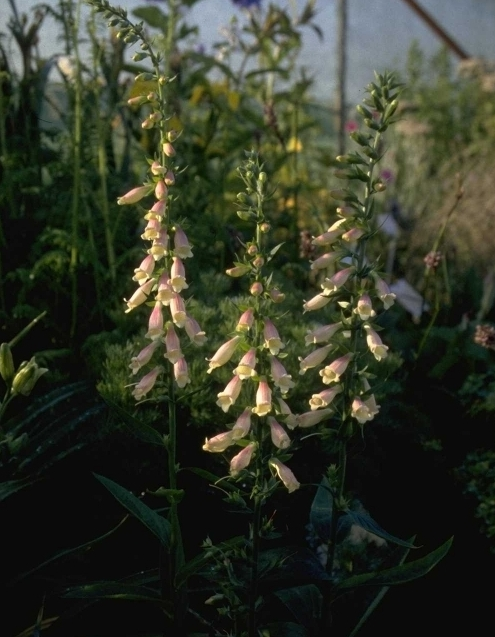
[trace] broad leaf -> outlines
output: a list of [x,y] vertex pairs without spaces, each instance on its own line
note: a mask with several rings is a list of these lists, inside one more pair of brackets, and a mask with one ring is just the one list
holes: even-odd
[[301,625],[310,630],[314,628],[321,614],[322,600],[322,595],[316,586],[312,584],[301,586],[276,591],[275,594],[280,601],[284,604],[297,621],[299,625]]
[[157,430],[150,426],[143,423],[140,419],[135,417],[124,409],[112,401],[106,400],[107,403],[113,412],[118,416],[129,431],[142,441],[160,446],[164,446],[164,441],[162,435]]
[[127,510],[144,524],[150,531],[156,535],[164,547],[168,548],[170,543],[171,527],[169,522],[131,493],[116,483],[109,479],[99,475],[93,474]]
[[343,591],[366,585],[381,586],[389,586],[408,582],[419,578],[427,574],[448,552],[453,542],[453,538],[451,538],[434,551],[423,557],[414,561],[384,570],[352,576],[335,585],[335,591]]
[[333,504],[333,496],[331,492],[329,482],[324,476],[318,488],[310,510],[310,522],[318,538],[324,542],[328,542],[330,535],[332,518]]

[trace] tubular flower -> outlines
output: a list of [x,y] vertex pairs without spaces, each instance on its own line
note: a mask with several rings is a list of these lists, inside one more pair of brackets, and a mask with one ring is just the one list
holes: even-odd
[[173,261],[171,269],[171,274],[169,282],[175,292],[180,293],[183,289],[187,289],[189,287],[186,282],[184,265],[179,257],[173,257]]
[[346,220],[345,219],[341,219],[336,222],[324,233],[316,237],[312,241],[312,245],[320,247],[330,245],[336,241],[345,231],[345,229],[342,224],[344,224]]
[[175,294],[169,282],[169,277],[167,272],[164,272],[160,277],[158,281],[158,288],[157,293],[155,298],[166,306],[170,305],[170,301],[171,301]]
[[245,311],[244,311],[239,320],[236,327],[236,332],[248,332],[251,328],[253,324],[254,320],[254,312],[251,308]]
[[155,283],[154,279],[150,279],[136,290],[129,300],[126,301],[128,308],[125,313],[127,313],[145,302]]
[[308,428],[316,425],[325,420],[331,416],[333,412],[333,410],[329,408],[325,408],[317,411],[313,411],[305,412],[296,416],[296,426],[302,428]]
[[304,312],[308,311],[312,311],[320,309],[328,304],[331,300],[329,296],[323,296],[322,294],[318,294],[310,300],[305,302],[303,306]]
[[227,431],[229,432],[224,432],[206,440],[203,446],[203,450],[215,453],[220,453],[224,451],[235,442],[232,431]]
[[291,493],[299,488],[300,484],[297,480],[292,471],[284,464],[276,458],[271,458],[269,461],[270,468],[274,470],[278,477],[282,482],[287,489],[289,493]]
[[373,419],[374,415],[366,403],[358,397],[355,397],[353,400],[351,410],[351,416],[357,420],[361,424]]
[[150,391],[152,390],[160,373],[163,371],[163,367],[159,366],[156,366],[137,383],[132,393],[136,400],[140,400],[144,396]]
[[291,443],[291,441],[288,435],[280,423],[276,419],[272,417],[268,417],[267,421],[270,427],[271,438],[273,445],[279,449],[285,449],[289,447]]
[[323,407],[326,407],[332,402],[336,395],[342,392],[342,385],[335,385],[332,387],[311,396],[313,397],[309,400],[309,404],[312,411],[317,410]]
[[334,336],[337,331],[341,329],[343,323],[336,323],[327,325],[316,328],[313,330],[309,331],[305,337],[305,344],[307,345],[320,343],[325,342],[329,340]]
[[356,308],[352,311],[357,314],[358,314],[360,319],[364,321],[368,320],[376,315],[376,313],[373,309],[371,300],[368,294],[363,294],[359,297]]
[[344,285],[348,280],[350,276],[354,273],[355,269],[352,265],[349,267],[341,270],[331,277],[325,279],[321,286],[323,290],[322,294],[325,296],[329,296],[331,294],[335,292]]
[[248,467],[251,461],[254,452],[256,448],[256,442],[251,442],[245,447],[236,455],[232,459],[230,463],[230,475],[235,478],[242,470]]
[[217,394],[218,399],[216,403],[224,412],[228,412],[229,408],[234,404],[238,397],[240,393],[242,385],[242,381],[238,376],[234,376],[231,380],[226,387],[224,391]]
[[148,255],[141,263],[138,268],[134,269],[134,277],[131,279],[138,282],[144,282],[150,278],[152,274],[154,269],[155,263],[154,259],[152,255]]
[[201,330],[201,328],[196,320],[192,317],[188,315],[186,319],[185,326],[185,330],[188,336],[193,344],[199,346],[203,345],[207,339],[205,332]]
[[259,381],[258,389],[256,395],[256,406],[252,410],[255,414],[261,417],[267,415],[272,409],[272,395],[271,390],[268,384],[265,380]]
[[166,352],[164,356],[173,364],[174,364],[183,357],[179,338],[174,328],[173,324],[169,322],[167,328],[167,330],[165,338]]
[[291,375],[289,375],[284,367],[276,357],[272,355],[270,357],[271,375],[273,379],[275,386],[279,388],[282,394],[285,395],[289,390],[295,386],[294,382]]
[[343,256],[343,252],[336,251],[334,252],[330,252],[326,253],[314,260],[311,264],[310,268],[313,270],[318,270],[325,269]]
[[191,382],[188,371],[188,366],[185,358],[181,358],[173,364],[174,373],[174,377],[179,388],[183,388]]
[[322,376],[323,382],[325,384],[330,384],[334,382],[339,382],[340,378],[347,368],[354,355],[350,352],[337,359],[318,373]]
[[375,274],[373,276],[375,284],[375,288],[378,295],[380,299],[383,303],[385,310],[389,309],[394,303],[396,296],[390,289],[386,282],[381,278]]
[[184,302],[182,298],[179,294],[175,293],[170,301],[170,309],[173,322],[180,328],[184,327],[187,318],[187,314],[185,308]]
[[121,197],[117,198],[117,205],[127,205],[134,204],[138,202],[146,196],[150,194],[153,188],[149,186],[142,186],[134,188]]
[[366,339],[369,348],[375,359],[379,361],[385,358],[387,355],[388,346],[384,345],[376,331],[372,329],[370,325],[364,325],[364,328],[367,334]]
[[234,353],[241,338],[240,336],[235,336],[220,347],[214,355],[209,361],[209,368],[206,373],[211,373],[215,369],[227,363],[232,357]]
[[244,437],[249,433],[251,426],[251,418],[252,412],[250,407],[246,407],[242,413],[237,419],[234,425],[232,430],[235,441]]
[[153,355],[157,348],[160,344],[160,340],[155,340],[141,350],[138,355],[132,358],[129,366],[133,374],[135,374],[145,365],[150,361]]
[[323,347],[319,348],[315,350],[307,356],[304,359],[300,358],[300,374],[302,375],[309,369],[319,366],[325,359],[333,347],[334,346],[330,344]]
[[265,341],[264,342],[264,347],[268,349],[272,355],[277,355],[281,349],[285,347],[281,340],[277,330],[271,320],[265,318],[264,325],[264,331],[263,333]]
[[176,226],[174,236],[174,254],[182,259],[191,258],[193,254],[187,237],[183,230],[178,226]]
[[162,303],[159,301],[157,301],[151,314],[149,319],[148,330],[146,334],[146,338],[153,340],[160,338],[163,334],[163,328],[164,320],[163,322]]
[[248,379],[256,375],[256,371],[255,368],[257,360],[256,357],[256,352],[255,348],[251,348],[242,358],[238,365],[234,371],[242,380]]

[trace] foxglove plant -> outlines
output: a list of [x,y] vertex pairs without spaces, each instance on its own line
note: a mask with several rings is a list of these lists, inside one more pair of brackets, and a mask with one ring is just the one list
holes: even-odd
[[[256,611],[258,596],[258,562],[262,527],[262,507],[281,481],[290,494],[301,486],[290,468],[285,464],[290,457],[288,450],[291,445],[290,437],[280,419],[288,408],[283,398],[295,383],[281,361],[285,346],[276,326],[276,319],[280,317],[279,305],[284,299],[284,295],[273,283],[268,266],[280,246],[268,249],[268,236],[270,225],[265,215],[264,207],[269,195],[267,188],[267,178],[256,152],[246,152],[247,159],[237,170],[247,190],[237,195],[238,215],[241,219],[253,223],[255,236],[245,244],[244,256],[226,271],[228,276],[246,279],[251,301],[240,308],[239,320],[233,328],[233,336],[219,348],[209,360],[208,374],[225,365],[232,367],[232,378],[218,395],[217,405],[226,413],[235,411],[234,421],[228,429],[206,440],[203,450],[215,453],[230,452],[230,478],[250,485],[247,501],[252,503],[252,521],[249,538],[251,570],[247,625],[249,637],[257,636]],[[238,599],[230,599],[230,613],[235,614],[235,608],[244,608]]]
[[[116,200],[119,205],[139,205],[144,214],[145,225],[141,238],[148,244],[141,262],[135,269],[133,279],[138,286],[126,301],[127,313],[142,305],[151,307],[146,338],[150,341],[131,361],[129,366],[133,376],[143,369],[149,369],[135,385],[133,395],[139,402],[148,395],[161,377],[168,373],[168,429],[165,441],[168,457],[170,520],[171,525],[169,593],[176,601],[181,599],[180,591],[174,591],[175,574],[183,559],[177,506],[180,496],[177,487],[176,438],[176,388],[182,389],[191,382],[180,336],[183,330],[189,342],[199,347],[206,341],[206,336],[195,319],[188,314],[183,291],[188,289],[184,261],[193,256],[192,249],[183,227],[173,216],[174,203],[178,197],[173,192],[178,169],[174,144],[179,134],[168,126],[166,91],[174,78],[168,76],[169,56],[174,42],[168,41],[169,49],[165,56],[155,52],[142,24],[133,24],[124,9],[112,7],[107,0],[88,0],[88,4],[108,19],[108,27],[117,29],[117,37],[127,44],[139,44],[139,51],[132,56],[134,62],[149,62],[151,71],[139,73],[135,78],[137,88],[143,85],[143,91],[127,100],[131,107],[147,107],[147,114],[141,125],[144,130],[154,129],[158,134],[158,145],[153,157],[147,157],[148,169],[144,183],[134,187]],[[171,0],[171,12],[177,11],[178,3]],[[176,609],[178,616],[185,611]]]
[[[350,136],[361,149],[336,158],[341,167],[337,172],[336,177],[363,184],[360,190],[347,188],[330,191],[331,197],[341,202],[337,210],[339,219],[324,232],[313,239],[312,243],[326,252],[312,261],[311,269],[322,274],[321,292],[304,303],[304,312],[323,311],[329,316],[329,320],[309,331],[306,337],[306,345],[314,344],[318,347],[300,361],[300,373],[304,374],[308,369],[317,368],[323,388],[313,394],[309,400],[310,411],[305,414],[292,414],[286,422],[290,428],[307,427],[332,418],[328,425],[335,428],[339,454],[337,474],[331,485],[337,510],[343,511],[346,507],[344,495],[347,443],[352,436],[363,429],[364,424],[374,419],[380,410],[373,393],[377,375],[370,373],[370,366],[387,358],[388,350],[378,333],[380,314],[391,306],[395,298],[378,272],[378,264],[369,262],[367,255],[367,243],[375,232],[374,211],[374,197],[386,188],[380,177],[375,175],[375,168],[380,159],[380,144],[382,135],[393,121],[400,86],[390,74],[376,75],[377,82],[366,87],[369,95],[357,109],[364,118],[364,123],[369,132],[352,131]],[[331,573],[333,569],[338,514],[333,516],[331,534],[328,545],[327,569]],[[308,414],[324,414],[325,418],[313,420]]]

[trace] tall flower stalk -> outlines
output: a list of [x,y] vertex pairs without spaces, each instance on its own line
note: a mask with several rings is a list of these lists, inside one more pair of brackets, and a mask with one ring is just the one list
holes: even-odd
[[304,303],[304,312],[323,310],[329,318],[308,333],[305,344],[316,344],[316,349],[301,361],[300,374],[313,367],[318,370],[323,387],[309,399],[310,412],[291,417],[295,427],[312,426],[319,418],[312,419],[310,415],[327,412],[326,419],[332,418],[328,425],[336,428],[338,463],[336,471],[329,471],[334,507],[327,557],[327,569],[330,574],[334,571],[337,528],[339,516],[346,509],[345,486],[348,441],[379,413],[379,408],[374,395],[374,387],[380,382],[379,373],[371,373],[371,369],[386,358],[388,351],[379,334],[380,328],[378,322],[381,314],[393,304],[394,296],[380,275],[378,263],[370,263],[367,254],[367,245],[375,232],[374,207],[376,195],[386,189],[379,176],[375,176],[375,169],[381,157],[381,142],[383,134],[393,121],[400,87],[391,74],[376,75],[376,82],[367,86],[369,95],[357,109],[363,118],[367,132],[354,131],[350,136],[360,149],[336,158],[341,167],[336,174],[338,178],[362,185],[358,188],[344,188],[331,191],[329,195],[341,203],[337,208],[338,220],[323,233],[312,240],[313,245],[323,249],[325,253],[312,261],[311,268],[321,274],[321,292]]
[[250,300],[239,308],[239,318],[228,341],[221,346],[209,361],[209,373],[229,364],[233,375],[224,390],[218,393],[217,405],[226,413],[235,412],[234,420],[227,430],[205,441],[203,449],[210,452],[233,452],[230,461],[230,478],[250,485],[247,498],[252,508],[252,520],[249,537],[250,586],[244,620],[239,615],[245,607],[238,599],[230,599],[230,610],[235,622],[246,624],[249,637],[258,635],[257,617],[260,541],[269,526],[262,522],[262,507],[281,481],[290,493],[299,488],[299,482],[286,464],[290,456],[291,440],[285,428],[279,421],[288,408],[283,398],[295,384],[281,361],[285,345],[280,336],[276,325],[284,295],[272,282],[269,265],[280,245],[270,249],[268,243],[270,228],[264,209],[270,194],[267,188],[267,176],[257,154],[253,151],[246,153],[247,159],[237,170],[247,189],[237,195],[239,217],[253,224],[254,230],[253,238],[244,245],[244,255],[227,270],[228,276],[247,279]]
[[[129,106],[146,108],[147,113],[141,125],[144,130],[156,130],[158,141],[154,156],[146,158],[148,166],[146,180],[117,199],[118,205],[138,205],[143,214],[145,224],[141,236],[147,246],[132,278],[138,286],[126,301],[128,313],[143,304],[150,308],[146,337],[149,342],[131,361],[129,366],[133,375],[146,371],[139,381],[134,384],[133,394],[137,401],[144,400],[163,376],[168,377],[167,385],[168,418],[165,442],[168,458],[168,466],[171,539],[170,543],[168,577],[162,578],[164,601],[172,600],[175,611],[175,629],[180,632],[183,613],[183,591],[175,590],[175,576],[183,561],[182,544],[178,513],[179,492],[177,488],[177,419],[176,414],[177,388],[184,389],[190,382],[182,334],[186,334],[187,342],[199,347],[207,338],[195,319],[189,315],[183,293],[188,287],[184,262],[193,256],[192,248],[183,227],[173,215],[174,203],[177,198],[174,189],[178,167],[174,143],[179,134],[168,127],[166,91],[172,79],[161,68],[169,69],[169,63],[163,60],[162,54],[155,52],[141,24],[134,24],[128,19],[126,10],[112,7],[106,0],[87,0],[99,12],[107,18],[109,27],[117,29],[117,37],[127,44],[139,43],[139,51],[133,55],[133,62],[148,61],[152,70],[136,75],[136,87],[143,86],[143,91],[128,100]],[[171,48],[173,44],[171,35],[167,42]]]

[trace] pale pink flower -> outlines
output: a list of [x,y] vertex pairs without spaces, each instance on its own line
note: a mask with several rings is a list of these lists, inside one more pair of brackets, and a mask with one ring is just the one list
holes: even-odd
[[325,420],[333,414],[333,410],[329,408],[325,408],[317,411],[313,411],[305,412],[296,416],[297,426],[301,428],[308,428],[316,425]]
[[166,211],[167,204],[166,200],[160,200],[155,203],[149,211],[144,217],[146,220],[153,219],[161,220],[164,215]]
[[134,277],[131,279],[140,283],[149,279],[153,272],[155,263],[154,259],[152,255],[147,255],[143,260],[138,268],[134,269]]
[[159,234],[157,238],[153,240],[152,245],[148,251],[154,258],[156,262],[168,254],[168,245],[169,239],[168,234],[165,227],[161,227]]
[[332,225],[326,232],[316,237],[312,241],[312,245],[319,246],[325,246],[330,245],[336,241],[344,233],[345,229],[343,226],[346,220],[344,219],[340,219]]
[[312,411],[317,410],[323,407],[326,407],[332,402],[336,395],[342,392],[342,385],[336,385],[334,386],[311,396],[313,397],[309,400],[309,404]]
[[268,384],[265,380],[259,381],[259,383],[256,395],[256,406],[252,410],[255,414],[261,417],[267,415],[272,409],[271,394],[271,390]]
[[330,344],[323,347],[316,349],[303,359],[299,356],[300,364],[300,374],[302,375],[309,369],[319,366],[325,359],[334,346]]
[[357,420],[361,424],[373,419],[374,415],[366,403],[358,397],[355,397],[353,400],[351,410],[351,416]]
[[165,339],[166,353],[163,355],[173,364],[183,357],[179,338],[176,332],[173,324],[169,322],[167,325],[167,329]]
[[288,435],[280,423],[276,419],[272,417],[268,417],[267,421],[270,427],[270,431],[272,443],[279,449],[286,449],[291,445],[291,441]]
[[192,343],[198,346],[202,345],[206,342],[207,338],[205,332],[201,328],[196,320],[192,317],[188,315],[186,319],[185,326],[185,330]]
[[189,287],[186,282],[184,265],[179,257],[173,257],[173,262],[171,268],[170,278],[169,282],[175,292],[180,293],[183,289],[187,289]]
[[239,320],[236,327],[236,332],[247,332],[252,327],[254,320],[254,313],[253,309],[249,309],[244,311]]
[[155,160],[150,166],[150,170],[151,172],[154,176],[158,176],[163,175],[166,171],[166,167],[162,166],[159,161]]
[[242,470],[248,467],[251,461],[254,452],[256,448],[256,442],[251,442],[245,447],[236,455],[232,459],[230,463],[230,475],[235,478]]
[[241,338],[240,336],[235,336],[221,346],[209,361],[209,368],[206,373],[211,373],[215,369],[226,364],[230,360],[234,353]]
[[155,351],[160,344],[160,340],[155,340],[150,343],[139,352],[137,356],[131,358],[131,362],[129,366],[133,374],[135,374],[145,365],[150,361]]
[[250,294],[256,297],[260,296],[263,292],[263,286],[261,282],[258,281],[253,283],[250,287]]
[[156,183],[155,188],[155,196],[157,200],[164,200],[167,198],[168,194],[168,188],[163,180],[160,180]]
[[239,265],[234,267],[233,267],[226,270],[226,274],[231,277],[236,278],[241,277],[246,274],[251,270],[251,266],[249,265]]
[[338,322],[333,324],[324,325],[309,331],[305,337],[305,344],[307,345],[321,343],[330,340],[335,334],[342,326],[342,323]]
[[271,320],[265,318],[264,325],[264,347],[269,349],[270,353],[274,355],[278,354],[280,350],[284,348],[285,346],[281,340],[278,332]]
[[275,356],[271,355],[270,357],[271,371],[271,375],[273,379],[274,383],[280,390],[284,396],[289,390],[295,386],[292,376],[288,374],[285,368],[281,363]]
[[353,354],[350,352],[335,360],[318,373],[322,376],[322,380],[324,384],[328,384],[335,383],[339,382],[340,378],[344,373],[353,357]]
[[378,295],[380,299],[383,303],[385,310],[389,309],[394,303],[396,296],[390,289],[386,282],[376,274],[372,274],[375,282],[375,288]]
[[165,175],[164,180],[167,186],[170,186],[175,184],[175,176],[173,172],[174,171],[168,170]]
[[270,289],[268,293],[272,301],[277,304],[283,302],[284,300],[286,295],[277,288],[276,289],[275,287]]
[[284,464],[276,458],[271,458],[269,461],[269,465],[276,473],[279,478],[283,483],[290,493],[296,490],[300,487],[300,484],[295,477],[292,471]]
[[237,440],[244,437],[249,433],[251,426],[251,417],[252,413],[250,407],[246,407],[242,413],[237,419],[234,425],[232,430],[234,439]]
[[170,142],[164,142],[162,146],[163,153],[164,153],[166,157],[173,157],[177,154],[173,146]]
[[117,205],[127,205],[136,203],[149,194],[152,190],[152,186],[141,186],[135,188],[131,190],[121,197],[117,198]]
[[308,311],[312,311],[320,309],[325,306],[329,303],[331,299],[327,296],[323,296],[322,294],[319,294],[314,297],[308,301],[306,301],[303,305],[304,312]]
[[387,354],[388,346],[384,345],[381,339],[375,330],[374,330],[368,325],[364,325],[364,328],[367,334],[366,338],[367,344],[371,352],[374,356],[377,361],[381,361],[382,359],[386,358]]
[[312,262],[310,268],[313,270],[317,270],[324,269],[338,260],[343,256],[343,252],[336,251],[335,252],[331,252],[323,254]]
[[184,301],[180,295],[175,293],[170,302],[170,309],[173,322],[180,328],[184,327],[187,317]]
[[257,360],[256,357],[256,348],[251,348],[242,358],[237,366],[234,371],[242,380],[248,379],[256,375],[256,371],[255,368]]
[[236,374],[227,385],[224,391],[217,394],[218,399],[216,403],[225,412],[227,412],[231,406],[235,403],[240,393],[242,385],[242,381]]
[[166,306],[170,305],[170,301],[171,301],[175,294],[169,282],[169,275],[165,270],[160,277],[158,281],[158,286],[157,293],[155,298]]
[[188,372],[188,367],[185,358],[181,358],[175,362],[173,367],[174,371],[174,377],[179,388],[184,388],[187,384],[191,382]]
[[209,439],[206,439],[205,443],[202,448],[203,450],[215,453],[220,453],[224,451],[235,442],[233,436],[232,431],[228,431],[217,435]]
[[160,233],[162,226],[160,220],[152,218],[153,219],[149,219],[146,227],[141,237],[143,240],[147,240],[152,241],[160,238]]
[[148,326],[148,331],[145,337],[153,340],[157,339],[161,337],[163,333],[163,320],[162,303],[159,301],[157,301],[150,315]]
[[145,302],[155,283],[154,279],[150,279],[138,288],[134,293],[129,300],[123,299],[127,303],[128,309],[124,312],[127,313]]
[[328,296],[336,291],[346,283],[355,270],[355,266],[350,266],[339,271],[331,277],[325,279],[321,286],[324,291],[321,293],[325,296]]
[[352,242],[356,241],[360,238],[365,234],[365,231],[362,229],[354,227],[343,234],[341,238],[343,240],[348,242]]
[[176,226],[174,236],[174,254],[182,259],[191,258],[193,254],[187,237],[183,230],[178,226]]
[[289,429],[294,429],[297,425],[297,415],[293,414],[289,406],[281,397],[277,398],[279,406],[279,410],[280,414],[284,416],[285,422]]
[[360,319],[364,321],[368,320],[376,315],[376,313],[373,309],[371,300],[368,294],[362,294],[358,300],[357,305],[353,312],[359,315]]
[[150,391],[152,390],[160,373],[164,370],[162,366],[156,366],[137,383],[132,393],[136,400],[140,400],[144,396]]

